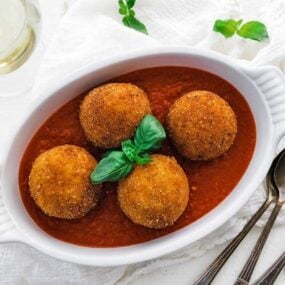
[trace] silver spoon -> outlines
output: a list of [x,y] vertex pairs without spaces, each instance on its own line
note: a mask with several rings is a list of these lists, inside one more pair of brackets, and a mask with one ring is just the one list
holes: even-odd
[[197,281],[195,281],[193,285],[207,285],[211,284],[215,277],[234,251],[252,228],[267,209],[271,203],[276,201],[275,189],[274,184],[273,178],[274,170],[276,165],[283,153],[282,151],[273,161],[269,170],[266,177],[266,186],[267,196],[265,201],[263,204],[254,215],[248,222],[243,229],[230,243],[216,259],[211,263],[203,274],[199,277]]
[[266,241],[274,223],[282,207],[285,203],[285,149],[278,156],[276,165],[273,171],[273,186],[271,190],[272,194],[276,199],[277,202],[261,234],[256,243],[254,248],[251,253],[251,254],[243,268],[234,285],[239,285],[248,284],[254,270],[256,264]]
[[282,269],[285,265],[285,252],[283,252],[283,253],[269,269],[256,280],[253,284],[254,285],[273,285],[276,279],[280,273]]

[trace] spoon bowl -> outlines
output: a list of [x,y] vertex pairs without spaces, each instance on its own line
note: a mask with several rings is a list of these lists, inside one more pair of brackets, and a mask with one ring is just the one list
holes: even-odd
[[275,167],[274,174],[274,183],[276,187],[274,187],[278,193],[279,204],[280,203],[284,203],[285,199],[285,150],[284,150],[280,153],[279,158]]

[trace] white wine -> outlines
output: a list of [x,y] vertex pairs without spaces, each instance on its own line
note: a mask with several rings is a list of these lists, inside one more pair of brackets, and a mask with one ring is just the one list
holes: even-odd
[[16,69],[23,64],[32,52],[34,46],[35,40],[35,35],[33,30],[29,23],[28,16],[27,6],[25,0],[0,0],[0,74],[8,73]]

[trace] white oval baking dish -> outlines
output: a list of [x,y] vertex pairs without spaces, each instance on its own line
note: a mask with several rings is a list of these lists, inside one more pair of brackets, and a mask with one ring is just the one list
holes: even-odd
[[[224,223],[245,204],[264,178],[275,153],[277,144],[285,132],[285,82],[282,74],[276,67],[246,68],[238,65],[224,56],[210,51],[190,48],[160,48],[130,53],[109,59],[103,62],[91,64],[76,72],[67,78],[58,80],[44,94],[40,94],[27,113],[24,119],[15,130],[15,134],[5,149],[5,158],[2,165],[1,195],[0,208],[0,241],[18,241],[29,245],[49,255],[66,261],[88,265],[103,266],[109,266],[129,264],[155,258],[177,250],[198,240],[212,232]],[[177,66],[192,67],[204,70],[220,76],[232,84],[243,94],[253,113],[257,129],[257,140],[254,155],[247,170],[238,184],[227,198],[218,206],[205,216],[193,223],[171,234],[152,241],[130,246],[114,248],[91,248],[73,245],[56,239],[50,236],[38,227],[29,215],[22,202],[18,187],[18,170],[23,153],[33,135],[45,120],[62,105],[77,95],[105,81],[120,75],[134,70],[159,66]]]

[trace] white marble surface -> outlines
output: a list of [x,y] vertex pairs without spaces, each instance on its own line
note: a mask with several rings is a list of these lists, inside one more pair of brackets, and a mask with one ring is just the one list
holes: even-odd
[[[130,283],[130,285],[169,284],[191,284],[195,279],[218,254],[226,246],[224,245],[209,251],[204,255],[182,264],[170,266],[153,272],[138,279]],[[244,262],[248,256],[251,249],[260,232],[260,228],[255,228],[250,234],[226,265],[218,276],[213,284],[217,285],[232,284],[235,277],[241,269]],[[263,252],[254,274],[254,279],[266,269],[285,249],[285,226],[274,228],[271,234]],[[20,116],[21,112],[28,106],[29,91],[20,96],[13,98],[0,99],[0,116],[1,138],[1,143],[5,140],[10,132],[9,130],[12,126],[7,123],[12,116]],[[43,15],[50,25],[45,26],[43,42],[46,46],[51,38],[61,17],[72,1],[60,0],[40,0],[41,8],[44,12]],[[284,270],[275,284],[280,285],[285,284],[285,272]],[[11,267],[6,270],[13,270]],[[71,279],[70,284],[73,284]]]

